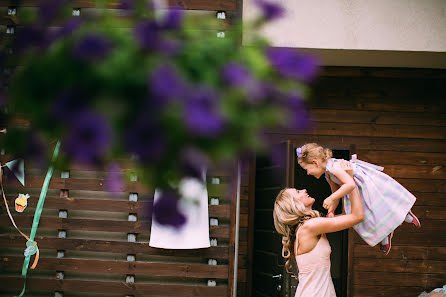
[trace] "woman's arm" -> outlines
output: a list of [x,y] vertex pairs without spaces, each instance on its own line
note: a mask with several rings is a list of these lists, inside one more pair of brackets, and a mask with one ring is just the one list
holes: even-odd
[[[327,217],[334,217],[334,212],[336,209],[339,203],[339,200],[334,200],[331,204],[329,208],[328,207],[328,212]],[[328,176],[326,179],[331,189],[332,194],[333,193],[336,192],[339,188],[340,186],[332,181]]]
[[333,164],[333,168],[331,171],[332,174],[336,176],[336,178],[340,180],[342,184],[338,189],[334,191],[331,195],[324,200],[323,205],[324,208],[329,209],[331,208],[334,201],[338,200],[351,192],[356,186],[353,178],[351,174],[352,174],[351,170],[346,170],[346,167],[337,162]]
[[355,188],[350,194],[351,208],[352,212],[350,214],[342,215],[337,216],[333,218],[324,218],[320,217],[311,219],[307,221],[304,225],[307,228],[308,232],[316,236],[320,234],[327,233],[335,232],[347,229],[363,221],[364,219],[364,214],[362,204],[360,199],[358,190]]

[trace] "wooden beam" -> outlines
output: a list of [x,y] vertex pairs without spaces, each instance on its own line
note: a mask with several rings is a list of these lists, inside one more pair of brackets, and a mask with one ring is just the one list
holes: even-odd
[[[212,10],[216,11],[223,10],[223,11],[230,10],[236,10],[237,8],[236,0],[168,0],[167,2],[169,7],[175,7],[183,9],[192,10]],[[73,8],[96,8],[96,2],[92,0],[75,0],[70,2]],[[42,1],[38,0],[24,0],[20,2],[20,6],[31,7],[39,6]],[[17,1],[13,0],[0,0],[0,6],[17,6]],[[122,1],[107,1],[107,8],[120,8]]]
[[[100,253],[104,252],[111,253],[123,253],[139,255],[154,255],[161,256],[190,257],[195,258],[200,257],[205,259],[209,258],[220,259],[228,259],[228,247],[221,246],[204,249],[179,250],[154,248],[149,246],[148,242],[135,242],[113,241],[86,239],[56,238],[43,237],[39,236],[35,238],[35,239],[40,249],[52,249],[69,250],[87,252],[96,252]],[[6,247],[23,248],[25,245],[25,241],[21,236],[9,235],[0,235],[0,247]]]
[[[56,271],[62,271],[86,273],[120,274],[149,275],[152,277],[170,277],[193,278],[211,278],[224,279],[228,278],[227,269],[227,265],[214,265],[200,264],[178,263],[146,262],[140,261],[130,262],[126,261],[108,260],[77,259],[69,258],[56,258],[44,257],[40,259],[35,271],[53,270]],[[0,258],[0,266],[4,270],[20,270],[23,264],[24,256],[14,256],[2,255]]]
[[[162,284],[150,283],[128,283],[124,282],[79,280],[73,280],[65,279],[61,280],[42,278],[30,278],[27,279],[27,291],[54,291],[75,292],[98,293],[108,293],[118,295],[148,295],[180,297],[199,296],[207,297],[211,296],[216,297],[226,297],[227,286],[223,285],[213,287],[194,284],[184,284],[166,283]],[[10,277],[0,276],[0,283],[4,284],[8,284],[8,289],[21,289],[23,286],[23,279],[20,277]]]
[[[135,222],[129,221],[102,220],[90,219],[76,219],[64,218],[42,217],[39,224],[39,229],[67,230],[88,231],[116,232],[135,233],[150,233],[151,221],[139,221]],[[229,238],[229,226],[220,225],[218,226],[210,226],[209,229],[211,237],[218,238]],[[28,216],[26,217],[16,217],[15,222],[20,229],[31,228],[34,217]],[[9,217],[4,214],[0,215],[0,227],[6,228],[8,227],[12,227]]]
[[[133,213],[137,213],[139,218],[147,217],[152,206],[153,200],[147,201],[127,201],[95,199],[69,198],[55,197],[46,197],[45,202],[45,209],[52,209],[75,210],[107,212]],[[209,216],[216,218],[229,218],[229,205],[209,205]],[[14,204],[14,201],[17,197],[17,195],[6,195],[7,200],[11,208]],[[28,199],[28,208],[35,208],[38,200],[36,199]]]
[[[105,180],[101,179],[85,178],[81,179],[75,178],[61,178],[53,177],[49,185],[49,189],[62,189],[75,190],[98,191],[106,191],[104,184]],[[128,182],[125,186],[122,192],[135,193],[153,193],[153,189],[149,189],[143,184],[139,182]],[[227,197],[228,192],[227,189],[227,184],[221,183],[223,184],[208,184],[207,188],[209,196],[217,196],[222,198]],[[41,188],[45,177],[39,176],[27,176],[26,183],[26,188]],[[22,188],[22,186],[18,180],[14,177],[8,179],[6,175],[4,178],[5,188],[11,187],[11,188],[15,187]]]

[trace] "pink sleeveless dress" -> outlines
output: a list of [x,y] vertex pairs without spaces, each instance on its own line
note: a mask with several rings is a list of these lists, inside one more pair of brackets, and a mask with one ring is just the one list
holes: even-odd
[[[323,233],[314,248],[310,251],[304,254],[296,255],[296,261],[299,273],[298,274],[299,283],[296,292],[295,297],[336,297],[336,295],[330,272],[331,263],[330,259],[331,249],[330,245],[325,235]],[[298,235],[299,231],[298,229],[296,236],[296,240],[295,244],[297,245]]]

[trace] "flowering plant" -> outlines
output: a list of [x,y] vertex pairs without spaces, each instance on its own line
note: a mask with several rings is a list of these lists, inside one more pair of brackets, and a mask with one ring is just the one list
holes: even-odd
[[[30,129],[15,129],[11,126],[1,140],[8,151],[30,158],[44,158],[52,140],[60,139],[62,143],[63,161],[92,164],[109,163],[116,159],[132,157],[132,166],[149,186],[163,186],[186,175],[199,175],[201,168],[211,162],[234,159],[248,152],[269,147],[262,136],[264,129],[279,128],[303,129],[307,122],[303,99],[307,92],[306,84],[317,73],[314,59],[293,49],[268,47],[268,42],[257,36],[251,38],[249,46],[240,46],[241,24],[235,24],[223,39],[192,28],[192,23],[205,24],[218,21],[214,18],[195,16],[193,22],[178,9],[157,10],[153,3],[144,0],[124,1],[121,8],[126,18],[113,16],[108,10],[102,10],[94,17],[66,16],[66,1],[50,0],[41,6],[34,17],[18,31],[13,45],[16,51],[22,54],[21,68],[13,77],[6,97],[7,116],[22,114],[30,121]],[[281,7],[263,0],[257,0],[261,15],[250,25],[255,29],[284,13]],[[119,172],[119,167],[113,162],[110,172]],[[111,181],[110,188],[120,189]]]

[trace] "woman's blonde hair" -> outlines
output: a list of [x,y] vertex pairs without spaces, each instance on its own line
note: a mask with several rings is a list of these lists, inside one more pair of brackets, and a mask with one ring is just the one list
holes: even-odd
[[316,143],[308,143],[304,145],[297,149],[298,151],[298,162],[299,164],[304,163],[308,164],[312,163],[312,160],[317,159],[327,160],[333,156],[333,154],[331,150],[327,148],[325,148],[321,146]]
[[293,194],[288,191],[292,188],[286,188],[281,190],[277,196],[275,201],[273,215],[275,230],[282,235],[282,241],[283,247],[282,252],[282,256],[285,260],[285,266],[288,272],[291,272],[294,256],[294,244],[298,228],[307,220],[316,217],[320,217],[319,211],[313,210],[307,210],[302,202],[293,198]]

